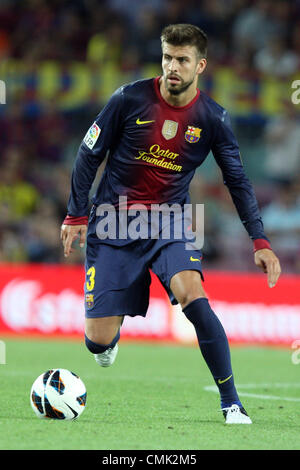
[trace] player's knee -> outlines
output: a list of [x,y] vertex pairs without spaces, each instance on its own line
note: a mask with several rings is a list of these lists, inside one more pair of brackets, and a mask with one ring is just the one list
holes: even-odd
[[102,353],[109,348],[113,348],[119,340],[120,338],[120,331],[118,331],[114,338],[108,343],[107,341],[103,342],[99,342],[93,341],[85,334],[85,344],[88,350],[94,354],[97,354]]
[[201,283],[201,275],[198,271],[190,270],[186,270],[178,273],[173,276],[170,283],[170,287],[175,297],[183,309],[189,304],[195,300],[199,298],[205,298],[207,297]]
[[106,345],[111,344],[114,339],[118,333],[120,328],[120,321],[118,318],[110,317],[104,318],[90,318],[86,319],[85,330],[85,334],[87,338],[94,343],[102,345]]
[[192,286],[188,289],[181,293],[180,298],[176,298],[180,304],[182,309],[183,309],[190,304],[190,303],[199,298],[207,298],[205,293],[202,287],[198,285],[196,286]]
[[86,330],[85,334],[88,339],[92,342],[96,344],[103,345],[109,345],[113,340],[117,333],[117,330],[114,335],[110,332],[108,333],[104,331],[96,332],[88,331]]
[[179,301],[180,304],[182,309],[183,309],[187,306],[192,302],[198,298],[200,297],[197,295],[185,294],[187,295],[183,295]]

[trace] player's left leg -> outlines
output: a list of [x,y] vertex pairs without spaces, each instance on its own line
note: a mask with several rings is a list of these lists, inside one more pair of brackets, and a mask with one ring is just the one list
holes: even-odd
[[175,274],[171,279],[170,288],[174,296],[181,305],[182,309],[186,316],[194,325],[197,336],[200,349],[203,356],[213,376],[215,382],[219,390],[221,399],[221,407],[227,423],[251,424],[251,422],[239,399],[235,386],[231,363],[230,351],[227,337],[221,322],[211,308],[201,282],[200,272],[191,270],[185,270]]

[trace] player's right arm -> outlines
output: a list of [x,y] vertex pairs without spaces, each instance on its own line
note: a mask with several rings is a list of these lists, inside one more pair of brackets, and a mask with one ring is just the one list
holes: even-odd
[[71,180],[71,188],[67,210],[67,215],[63,222],[61,229],[61,238],[64,248],[64,254],[67,258],[72,251],[72,243],[80,236],[80,245],[84,245],[86,238],[88,220],[89,202],[89,195],[91,187],[95,179],[97,171],[109,150],[113,145],[117,137],[121,121],[124,96],[123,92],[123,88],[119,88],[112,96],[107,104],[98,116],[87,132],[79,148],[73,168]]
[[64,250],[64,256],[67,257],[74,251],[72,247],[73,242],[79,238],[79,247],[83,248],[86,240],[87,228],[87,224],[79,225],[73,225],[63,224],[61,228],[61,234],[60,236],[63,244]]

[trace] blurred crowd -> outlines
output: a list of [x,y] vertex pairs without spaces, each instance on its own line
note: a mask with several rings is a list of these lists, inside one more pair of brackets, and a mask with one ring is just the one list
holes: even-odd
[[142,62],[160,62],[160,32],[164,25],[177,22],[188,22],[200,26],[209,36],[210,61],[242,65],[246,63],[252,68],[279,76],[287,75],[296,70],[299,64],[300,48],[300,4],[299,0],[141,0],[0,0],[0,57],[7,55],[33,61],[49,59],[64,61],[83,60],[97,61],[114,60],[126,67],[136,66]]
[[[75,61],[99,64],[109,62],[117,64],[120,73],[135,70],[138,78],[141,64],[159,64],[161,60],[160,35],[162,27],[170,23],[187,22],[200,26],[209,36],[209,67],[228,65],[240,73],[252,76],[267,74],[282,81],[300,71],[300,0],[138,0],[0,0],[0,63],[9,56],[36,67],[40,61],[51,60],[65,64]],[[83,263],[83,253],[78,249],[68,260],[63,257],[59,236],[61,222],[64,218],[69,193],[71,168],[80,142],[96,113],[100,112],[89,103],[77,110],[61,110],[54,100],[15,100],[0,108],[0,262],[12,262]],[[246,169],[254,185],[261,210],[266,232],[282,262],[284,271],[295,272],[300,271],[300,130],[299,107],[287,100],[280,114],[251,124],[232,118]],[[255,270],[248,236],[237,215],[216,165],[210,159],[196,174],[192,183],[192,198],[194,202],[205,203],[205,233],[204,260],[205,268]],[[101,168],[94,187],[100,178]]]

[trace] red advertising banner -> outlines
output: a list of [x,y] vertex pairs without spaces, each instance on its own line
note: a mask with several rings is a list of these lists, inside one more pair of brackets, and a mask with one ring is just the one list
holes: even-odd
[[[55,265],[12,265],[0,265],[0,335],[14,334],[25,335],[41,334],[47,336],[77,335],[82,337],[84,329],[84,298],[83,294],[84,272],[82,267]],[[300,338],[300,276],[282,276],[275,288],[269,289],[265,275],[257,274],[218,272],[206,271],[204,286],[213,309],[220,319],[231,342],[263,344],[289,344]],[[146,317],[126,317],[122,329],[122,339],[144,339],[170,341],[182,343],[194,343],[196,339],[193,327],[186,318],[179,307],[172,307],[167,296],[156,275],[152,275],[149,310]]]
[[[56,335],[82,335],[84,331],[84,271],[82,267],[55,265],[0,265],[0,334],[6,333]],[[126,318],[122,328],[122,337],[131,338],[140,338],[172,340],[170,327],[171,305],[165,292],[156,276],[153,275],[151,286],[151,298],[146,319],[142,317]]]

